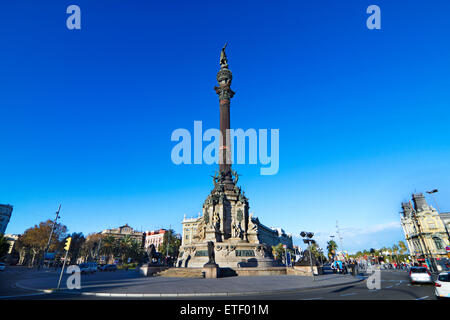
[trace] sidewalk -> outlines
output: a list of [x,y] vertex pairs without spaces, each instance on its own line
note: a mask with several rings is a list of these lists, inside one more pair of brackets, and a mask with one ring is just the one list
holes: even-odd
[[[304,276],[245,276],[214,279],[192,278],[146,277],[140,277],[135,273],[122,273],[110,278],[114,275],[101,275],[81,278],[81,290],[68,290],[65,285],[66,281],[62,281],[62,288],[64,293],[75,293],[85,295],[124,297],[173,297],[206,296],[230,296],[275,293],[327,287],[357,283],[365,279],[359,276],[355,277],[347,275],[336,275],[332,274],[317,276],[315,278]],[[48,286],[54,284],[56,279],[51,280],[45,279],[30,279],[19,281],[16,285],[24,289],[46,292],[54,292],[54,286]]]

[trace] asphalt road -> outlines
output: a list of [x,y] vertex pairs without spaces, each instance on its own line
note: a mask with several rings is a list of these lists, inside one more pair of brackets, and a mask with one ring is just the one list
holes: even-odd
[[245,297],[249,299],[292,300],[435,300],[434,289],[433,284],[417,284],[411,285],[406,271],[381,271],[381,289],[377,290],[369,290],[365,281],[350,285],[318,289],[311,289],[306,291],[283,294],[261,296],[257,297],[253,296]]
[[[262,294],[250,296],[234,296],[232,300],[435,300],[434,292],[434,288],[432,284],[424,284],[410,285],[406,271],[381,271],[381,290],[369,290],[366,285],[365,281],[359,282],[352,285],[344,285],[325,288],[311,289],[307,289],[266,295]],[[76,294],[59,294],[55,293],[47,294],[38,293],[15,287],[15,283],[21,280],[33,277],[47,277],[51,278],[55,276],[54,272],[40,272],[28,270],[25,268],[15,268],[0,273],[0,296],[7,299],[59,299],[63,300],[70,299],[81,299],[85,300],[100,299],[104,301],[105,297],[100,297],[84,296]],[[93,277],[98,276],[118,277],[122,277],[121,272],[104,275],[93,275]],[[230,300],[225,297],[212,297],[208,300]],[[198,300],[204,300],[206,297],[199,297]],[[185,298],[191,300],[197,300],[194,298]]]

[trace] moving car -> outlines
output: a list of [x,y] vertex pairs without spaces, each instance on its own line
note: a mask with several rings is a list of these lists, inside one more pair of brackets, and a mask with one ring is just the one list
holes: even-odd
[[435,294],[438,299],[441,298],[450,298],[450,272],[443,272],[439,274],[437,279],[435,283]]
[[103,267],[99,270],[104,271],[117,271],[117,266],[114,264],[109,264],[102,266]]
[[83,263],[79,265],[80,268],[80,272],[83,274],[87,274],[88,273],[92,274],[96,272],[97,270],[97,263],[93,262],[89,262],[87,263]]
[[432,283],[434,282],[431,274],[429,270],[425,267],[411,267],[409,273],[410,282],[413,283]]
[[0,271],[4,271],[6,267],[4,263],[0,263]]

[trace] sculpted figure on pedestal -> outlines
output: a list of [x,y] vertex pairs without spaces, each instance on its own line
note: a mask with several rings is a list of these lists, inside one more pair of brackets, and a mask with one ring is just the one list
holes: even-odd
[[204,239],[205,239],[206,235],[206,225],[204,217],[202,217],[197,227],[196,234],[195,232],[194,238],[198,239],[200,241]]
[[257,230],[257,226],[252,220],[253,218],[251,213],[249,217],[248,230],[251,231],[255,231]]
[[242,231],[240,222],[236,222],[236,220],[233,224],[232,231],[232,237],[235,238],[242,238]]
[[219,213],[217,212],[215,212],[213,216],[213,225],[215,230],[218,231],[220,230],[220,220]]

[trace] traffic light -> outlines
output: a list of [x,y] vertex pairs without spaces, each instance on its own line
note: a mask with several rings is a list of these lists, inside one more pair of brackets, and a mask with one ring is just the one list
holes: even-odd
[[70,237],[66,239],[66,241],[64,249],[67,251],[69,251],[71,243],[71,239],[73,238]]

